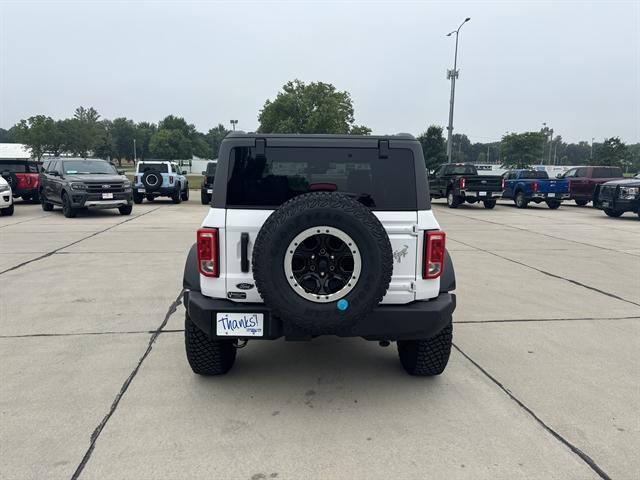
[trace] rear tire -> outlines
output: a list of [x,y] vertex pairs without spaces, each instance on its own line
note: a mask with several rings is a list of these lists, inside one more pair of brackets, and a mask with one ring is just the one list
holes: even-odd
[[3,216],[12,216],[14,213],[14,206],[13,204],[8,207],[1,209],[0,210],[0,215]]
[[211,196],[203,191],[201,191],[201,203],[204,205],[210,204],[211,200]]
[[453,190],[449,190],[447,193],[447,204],[449,208],[456,208],[460,205],[461,201],[459,197],[454,194]]
[[547,200],[546,202],[549,209],[557,209],[560,207],[561,203],[560,201],[556,200]]
[[587,205],[589,202],[588,200],[578,199],[576,199],[575,202],[577,205],[582,207]]
[[71,202],[67,194],[63,193],[62,197],[63,209],[63,213],[66,218],[72,218],[76,217],[77,213],[77,209],[71,206]]
[[497,200],[484,200],[483,202],[485,210],[486,209],[493,209],[496,205]]
[[147,201],[152,202],[154,201],[155,197],[152,195],[147,195],[146,197]]
[[181,194],[179,190],[178,190],[171,196],[173,204],[180,204],[182,200]]
[[124,206],[118,207],[119,213],[122,215],[130,215],[132,211],[133,207],[132,205],[128,205]]
[[410,375],[423,376],[432,376],[441,374],[446,368],[450,355],[452,344],[452,324],[448,324],[444,329],[431,339],[423,340],[400,340],[396,342],[401,363],[404,368]]
[[236,349],[232,340],[212,340],[193,323],[187,314],[185,314],[185,346],[187,359],[193,372],[199,375],[209,376],[226,374],[231,369],[234,364],[236,356]]
[[182,201],[188,201],[189,199],[189,189],[188,182],[187,184],[184,191],[182,193],[181,197]]
[[143,202],[144,196],[138,193],[134,192],[133,195],[133,200],[135,204],[140,204]]
[[52,211],[53,209],[53,204],[52,204],[49,202],[47,202],[43,194],[41,192],[40,196],[40,200],[41,206],[43,211],[48,212]]
[[40,202],[40,197],[39,192],[35,191],[37,192],[30,198],[31,203],[35,204],[39,204]]
[[518,192],[514,201],[517,208],[521,208],[522,209],[527,208],[528,202],[525,198],[523,192]]
[[611,209],[604,209],[605,214],[610,217],[616,218],[621,216],[624,212]]

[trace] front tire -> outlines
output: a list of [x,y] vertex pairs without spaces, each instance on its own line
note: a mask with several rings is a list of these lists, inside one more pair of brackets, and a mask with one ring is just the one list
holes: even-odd
[[546,202],[549,209],[557,209],[560,207],[561,203],[560,201],[556,200],[547,200]]
[[131,205],[128,205],[124,206],[118,207],[119,213],[122,215],[130,215],[132,212],[133,206]]
[[409,375],[422,376],[429,376],[440,375],[446,368],[450,355],[452,344],[452,324],[448,324],[444,329],[431,339],[421,340],[401,340],[397,341],[397,346],[401,364]]
[[135,204],[140,204],[143,202],[144,196],[138,193],[134,192],[133,195],[133,200]]
[[587,205],[589,202],[588,200],[578,199],[576,199],[575,202],[577,205],[582,207]]
[[527,208],[528,202],[525,198],[523,192],[518,192],[515,199],[515,204],[517,208],[521,208],[522,209]]
[[201,201],[202,205],[206,205],[211,203],[211,196],[205,192],[203,191],[201,191]]
[[484,208],[487,209],[493,209],[496,205],[497,200],[485,200],[484,202],[483,200]]
[[68,195],[64,192],[62,196],[63,209],[63,213],[66,218],[72,218],[76,217],[77,213],[77,209],[72,207],[71,202]]
[[212,340],[193,323],[187,314],[185,314],[185,347],[187,359],[190,366],[194,373],[207,376],[220,375],[226,374],[230,370],[234,364],[236,356],[236,349],[232,340]]
[[605,214],[610,217],[617,218],[621,216],[621,215],[625,212],[616,210],[610,209],[604,209]]
[[0,210],[0,215],[3,216],[12,216],[14,213],[14,206],[13,204],[8,207],[1,209]]
[[46,212],[49,212],[53,210],[53,204],[49,202],[47,202],[43,194],[41,192],[40,197],[40,199],[42,210]]
[[189,199],[189,189],[188,182],[187,184],[184,191],[182,193],[181,197],[182,201],[188,201]]
[[181,193],[178,189],[171,197],[174,204],[180,204],[182,201]]

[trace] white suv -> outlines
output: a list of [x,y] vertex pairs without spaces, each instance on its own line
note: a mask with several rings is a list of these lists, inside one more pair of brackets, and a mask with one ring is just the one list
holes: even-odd
[[5,216],[9,216],[13,215],[14,211],[13,197],[13,193],[11,188],[7,181],[0,175],[0,215]]
[[455,281],[452,263],[445,249],[445,238],[430,208],[426,169],[420,144],[410,135],[382,137],[358,136],[274,135],[234,133],[225,138],[221,146],[213,190],[212,205],[188,257],[184,277],[186,314],[185,329],[187,358],[194,372],[205,375],[224,374],[233,366],[237,347],[253,339],[309,340],[319,335],[357,336],[386,345],[396,340],[401,362],[410,375],[436,375],[442,373],[449,359],[452,337],[452,314],[455,308]]

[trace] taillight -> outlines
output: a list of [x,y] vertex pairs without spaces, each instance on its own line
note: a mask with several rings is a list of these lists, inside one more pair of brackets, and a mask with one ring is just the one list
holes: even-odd
[[459,185],[461,189],[464,189],[466,184],[466,179],[463,177],[459,179]]
[[445,248],[445,242],[446,236],[445,232],[439,231],[425,231],[424,237],[423,268],[423,279],[434,279],[440,277],[443,271],[444,266]]
[[533,182],[531,185],[531,189],[534,193],[538,191],[538,184],[537,182]]
[[197,246],[198,264],[199,272],[206,277],[219,277],[219,256],[218,233],[218,229],[202,228],[197,231]]
[[174,178],[173,176],[169,176],[169,183],[172,184],[173,184]]

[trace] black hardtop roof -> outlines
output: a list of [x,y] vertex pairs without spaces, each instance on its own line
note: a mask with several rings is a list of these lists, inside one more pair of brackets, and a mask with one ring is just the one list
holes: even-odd
[[299,134],[295,133],[285,134],[266,134],[254,132],[232,131],[224,138],[263,138],[267,139],[272,138],[283,138],[302,139],[307,138],[316,140],[317,139],[352,139],[373,139],[377,140],[381,139],[394,140],[415,140],[414,136],[408,133],[400,133],[392,135],[359,135],[337,134]]

